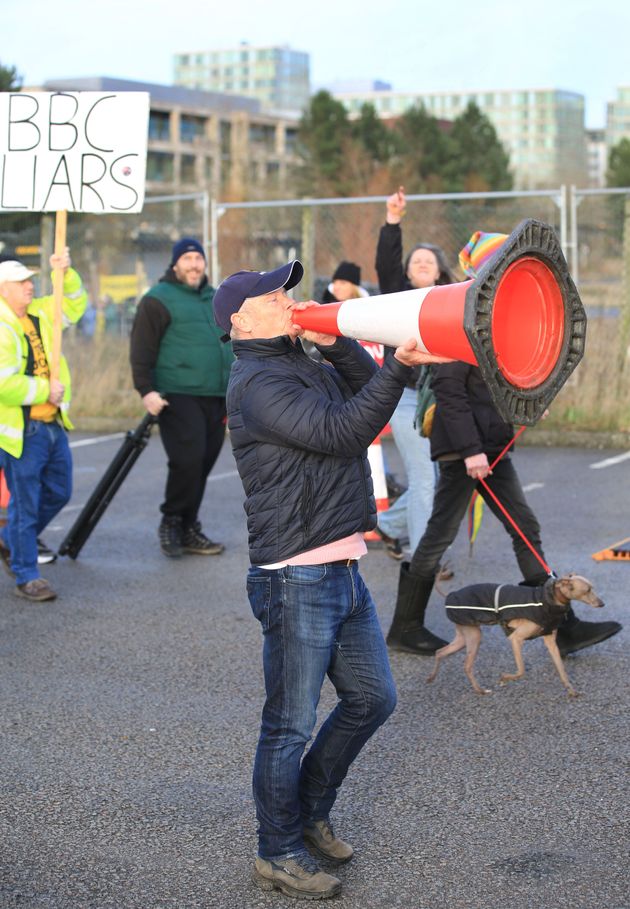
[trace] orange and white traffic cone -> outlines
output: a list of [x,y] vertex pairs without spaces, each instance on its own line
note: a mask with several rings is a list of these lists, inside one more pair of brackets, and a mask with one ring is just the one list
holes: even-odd
[[[377,508],[377,513],[381,513],[389,508],[389,503],[384,462],[381,443],[381,438],[380,434],[368,448],[368,458],[370,465],[373,482],[375,499]],[[382,541],[380,536],[375,530],[371,530],[364,533],[364,537],[366,541]]]
[[586,314],[571,276],[558,239],[551,226],[529,218],[520,223],[472,281],[409,290],[327,304],[291,311],[292,321],[307,330],[373,342],[395,348],[413,338],[421,352],[478,366],[495,406],[506,422],[534,426],[584,355]]

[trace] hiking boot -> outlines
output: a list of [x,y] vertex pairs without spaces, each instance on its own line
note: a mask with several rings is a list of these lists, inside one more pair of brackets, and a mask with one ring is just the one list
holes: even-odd
[[158,532],[161,550],[166,556],[174,558],[181,557],[183,553],[182,539],[183,541],[182,519],[178,516],[164,516],[159,527]]
[[39,538],[37,538],[37,549],[38,555],[37,560],[38,564],[47,564],[55,562],[57,558],[57,554],[53,551]]
[[15,577],[14,573],[11,566],[11,555],[9,549],[0,537],[0,560],[3,566],[7,572],[11,577]]
[[221,554],[224,550],[224,544],[214,542],[207,537],[201,530],[201,524],[197,522],[184,531],[182,546],[184,552],[193,554],[208,555],[214,555]]
[[564,656],[601,642],[616,634],[623,627],[616,621],[596,622],[588,622],[579,619],[571,624],[558,627],[556,640],[560,654]]
[[393,538],[388,535],[381,529],[377,525],[376,532],[383,542],[386,554],[397,561],[403,560],[403,551],[399,539]]
[[341,880],[322,871],[310,855],[304,853],[296,856],[282,858],[275,860],[267,860],[260,857],[256,857],[252,880],[263,890],[270,891],[277,889],[289,896],[301,899],[325,899],[338,895],[341,890]]
[[332,826],[326,818],[308,823],[303,829],[303,839],[308,848],[318,856],[338,865],[349,861],[353,856],[353,847],[335,836]]
[[27,599],[33,602],[41,602],[55,599],[57,595],[46,580],[42,578],[37,578],[30,581],[17,585],[15,591],[16,595]]

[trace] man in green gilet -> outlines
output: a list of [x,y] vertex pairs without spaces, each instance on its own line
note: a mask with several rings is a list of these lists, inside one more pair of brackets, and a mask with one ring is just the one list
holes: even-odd
[[202,531],[198,516],[208,476],[221,450],[225,432],[225,396],[232,358],[231,345],[220,342],[223,332],[215,322],[212,303],[214,290],[207,281],[205,251],[197,239],[186,237],[174,244],[169,267],[160,281],[145,294],[138,307],[131,334],[130,357],[134,386],[141,396],[146,410],[158,418],[160,434],[168,459],[168,472],[159,533],[161,550],[169,557],[179,557],[184,553],[215,555],[223,552],[223,545],[209,539]]

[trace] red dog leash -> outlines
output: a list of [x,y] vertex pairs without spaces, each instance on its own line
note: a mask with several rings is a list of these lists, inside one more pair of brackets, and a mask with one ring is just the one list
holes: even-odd
[[[549,576],[555,576],[554,573],[529,541],[508,512],[488,485],[485,479],[479,477],[479,481],[483,486],[484,490],[487,492],[533,554],[542,566]],[[505,455],[525,429],[525,426],[521,426],[513,438],[505,447],[490,466],[490,472],[494,468],[501,458]]]

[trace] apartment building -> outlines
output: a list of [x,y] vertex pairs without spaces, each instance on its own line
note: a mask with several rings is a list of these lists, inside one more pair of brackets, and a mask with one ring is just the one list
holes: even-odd
[[248,199],[282,193],[295,160],[297,119],[263,112],[261,102],[251,98],[206,91],[105,77],[67,80],[50,80],[43,85],[44,91],[91,91],[106,92],[147,91],[150,96],[146,189],[148,195],[188,193],[206,190],[215,198],[247,194]]
[[529,190],[558,186],[563,183],[585,184],[588,176],[584,116],[585,101],[583,95],[556,89],[521,89],[478,92],[399,92],[395,91],[335,92],[335,97],[342,102],[351,115],[356,116],[364,103],[371,103],[382,118],[398,117],[411,107],[421,105],[437,119],[452,120],[462,113],[470,102],[474,102],[492,123],[509,156],[516,189]]
[[308,103],[310,92],[310,59],[307,53],[294,50],[287,46],[253,46],[244,42],[236,47],[231,48],[179,53],[174,56],[174,83],[194,89],[240,95],[258,99],[265,110],[299,114]]
[[606,142],[608,151],[623,138],[630,138],[630,86],[617,87],[617,98],[607,104]]
[[588,188],[600,188],[606,185],[607,156],[606,133],[604,129],[587,129],[586,133],[588,176]]

